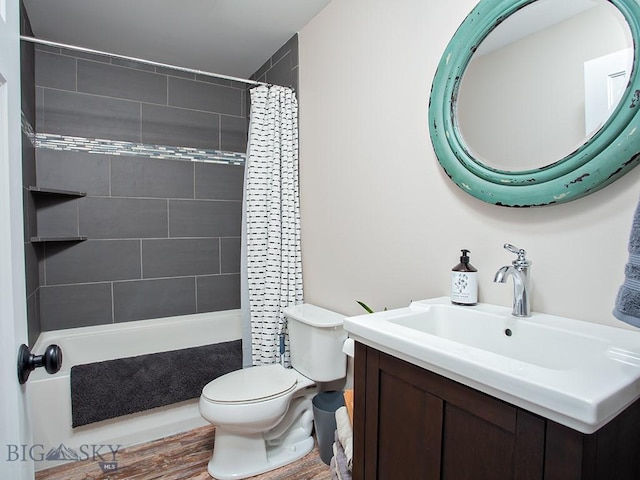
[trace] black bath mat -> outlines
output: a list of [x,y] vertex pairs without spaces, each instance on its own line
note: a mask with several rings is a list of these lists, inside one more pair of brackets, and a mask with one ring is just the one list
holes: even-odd
[[214,378],[242,368],[242,353],[241,340],[203,346],[80,365],[73,366],[70,371],[72,411],[72,426],[76,427],[124,415],[199,397],[204,386]]

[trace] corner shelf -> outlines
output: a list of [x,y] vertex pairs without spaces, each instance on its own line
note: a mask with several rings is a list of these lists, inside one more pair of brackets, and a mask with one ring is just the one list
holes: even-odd
[[55,242],[77,242],[87,240],[87,236],[70,236],[66,237],[31,237],[30,240],[32,243]]
[[45,194],[66,196],[77,197],[81,197],[86,196],[86,192],[75,191],[49,188],[33,186],[29,186],[28,189],[31,192],[38,194]]
[[[86,196],[86,192],[50,188],[34,186],[29,186],[28,189],[32,194],[43,195],[51,195],[61,197],[82,197]],[[78,242],[87,240],[87,236],[75,235],[71,235],[69,236],[35,236],[30,238],[31,243],[58,242]]]

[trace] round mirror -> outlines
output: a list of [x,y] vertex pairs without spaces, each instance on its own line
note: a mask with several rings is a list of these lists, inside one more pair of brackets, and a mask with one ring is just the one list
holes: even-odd
[[599,189],[618,178],[637,164],[640,140],[635,134],[637,106],[639,97],[638,60],[633,47],[638,35],[639,7],[634,0],[482,0],[462,24],[447,47],[435,75],[429,109],[431,137],[439,160],[449,176],[464,190],[487,202],[509,206],[529,206],[566,202]]
[[463,74],[457,101],[457,120],[462,139],[474,157],[489,167],[509,171],[536,169],[555,162],[570,154],[601,128],[618,104],[627,85],[633,61],[633,42],[628,24],[618,9],[605,0],[540,0],[525,7],[508,18],[486,37],[475,52]]

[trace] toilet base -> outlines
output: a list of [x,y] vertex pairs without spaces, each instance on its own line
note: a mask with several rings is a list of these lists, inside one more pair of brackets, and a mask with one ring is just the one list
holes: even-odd
[[216,480],[236,480],[246,478],[273,470],[300,459],[312,450],[315,442],[311,435],[312,413],[307,411],[287,432],[283,438],[275,440],[265,440],[263,434],[238,435],[216,427],[213,455],[208,464],[208,473]]

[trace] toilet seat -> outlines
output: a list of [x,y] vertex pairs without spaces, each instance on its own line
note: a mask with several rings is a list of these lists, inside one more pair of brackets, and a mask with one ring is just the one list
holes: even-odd
[[278,364],[252,367],[235,371],[224,375],[210,382],[203,388],[202,395],[205,399],[211,402],[225,404],[241,404],[261,402],[287,394],[295,389],[297,384],[297,376],[293,369],[286,369]]

